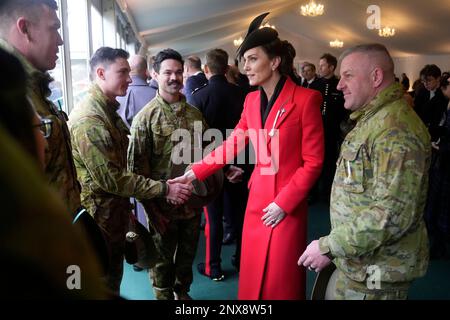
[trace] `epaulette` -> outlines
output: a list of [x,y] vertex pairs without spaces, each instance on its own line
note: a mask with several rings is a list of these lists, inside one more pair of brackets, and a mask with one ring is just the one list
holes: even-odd
[[199,87],[195,89],[191,92],[191,95],[195,93],[201,89],[207,86],[209,84],[208,82]]

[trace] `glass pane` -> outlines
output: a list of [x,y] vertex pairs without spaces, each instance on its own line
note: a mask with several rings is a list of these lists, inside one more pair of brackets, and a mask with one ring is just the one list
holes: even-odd
[[61,52],[59,55],[60,59],[57,60],[56,66],[54,70],[49,71],[50,75],[55,80],[49,84],[49,86],[51,90],[51,95],[49,98],[58,108],[60,110],[65,111],[64,106],[65,105],[64,100],[63,87],[63,72],[61,60],[59,60],[63,58]]
[[[59,49],[59,55],[58,53],[59,58],[57,61],[55,69],[49,71],[49,73],[52,77],[55,80],[49,84],[51,91],[51,95],[49,98],[60,110],[64,110],[64,96],[63,92],[64,88],[63,81],[63,70],[62,66],[63,52],[63,45]],[[60,9],[60,0],[57,0],[57,4]],[[57,14],[59,19],[61,19],[58,9]],[[60,34],[62,35],[62,30],[59,30]]]
[[72,75],[73,103],[75,105],[82,99],[87,92],[90,83],[89,78],[89,69],[88,65],[89,59],[89,51],[87,13],[87,4],[86,0],[67,0],[68,12],[68,26],[70,42],[71,71]]
[[103,31],[102,18],[101,14],[97,8],[93,5],[91,5],[91,16],[92,34],[93,52],[94,52],[98,49],[103,46]]

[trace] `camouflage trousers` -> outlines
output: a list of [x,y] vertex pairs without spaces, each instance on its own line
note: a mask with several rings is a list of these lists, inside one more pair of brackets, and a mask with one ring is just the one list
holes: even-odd
[[351,279],[342,272],[338,270],[338,274],[336,279],[334,299],[337,300],[406,300],[408,292],[411,282],[392,283],[380,282],[380,289],[369,289],[365,282],[358,282]]
[[174,293],[188,293],[193,279],[192,264],[196,254],[200,231],[200,221],[201,215],[197,214],[192,218],[175,220],[171,221],[164,235],[156,233],[152,236],[156,247],[159,253],[159,258],[154,267],[150,270],[149,275],[153,283],[154,294],[157,300],[174,300]]

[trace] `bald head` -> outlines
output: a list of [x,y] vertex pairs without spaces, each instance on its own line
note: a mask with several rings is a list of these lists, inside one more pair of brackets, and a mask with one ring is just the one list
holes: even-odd
[[348,49],[340,56],[340,61],[343,61],[349,55],[358,53],[362,60],[364,58],[364,63],[360,63],[371,72],[373,69],[378,68],[382,70],[384,75],[385,81],[387,81],[389,86],[395,80],[394,69],[394,64],[392,58],[389,53],[387,49],[383,44],[371,44],[359,45]]
[[129,62],[131,70],[130,75],[134,76],[138,76],[146,80],[148,78],[147,61],[145,57],[138,55],[133,55],[129,60]]

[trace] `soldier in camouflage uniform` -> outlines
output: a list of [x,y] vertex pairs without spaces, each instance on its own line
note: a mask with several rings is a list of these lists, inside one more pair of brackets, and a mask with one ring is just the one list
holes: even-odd
[[428,265],[428,239],[422,215],[426,198],[431,145],[427,129],[402,97],[402,87],[394,82],[394,67],[392,59],[384,46],[377,44],[358,46],[347,51],[342,56],[341,79],[337,88],[344,93],[346,109],[352,110],[351,119],[356,121],[356,125],[343,142],[332,189],[330,210],[332,230],[329,235],[312,242],[299,259],[299,264],[320,271],[333,260],[338,270],[335,294],[335,299],[406,299],[408,290],[413,280],[424,275]]
[[56,2],[52,0],[5,0],[0,3],[0,47],[13,54],[22,62],[27,74],[27,95],[34,108],[42,118],[52,119],[52,134],[47,140],[48,144],[45,157],[45,172],[50,184],[60,195],[70,213],[75,214],[80,205],[80,191],[72,156],[69,132],[66,123],[67,116],[56,108],[48,99],[50,95],[49,84],[52,80],[47,71],[55,68],[57,58],[58,46],[63,44],[58,32],[60,22],[56,14],[57,6]]
[[[0,248],[1,271],[0,280],[2,289],[0,299],[91,299],[106,298],[106,288],[101,282],[98,262],[79,225],[73,226],[64,204],[57,194],[49,186],[43,174],[45,140],[38,117],[26,98],[26,76],[25,71],[18,59],[0,49],[0,68],[2,75],[0,79],[0,144],[1,148],[0,165],[0,201],[1,205]],[[76,285],[78,279],[81,288],[72,291],[72,285]],[[81,273],[69,267],[75,265],[81,269]]]
[[[159,87],[156,97],[145,106],[133,120],[131,131],[132,135],[129,152],[129,170],[155,180],[165,180],[174,177],[184,172],[174,173],[175,167],[172,156],[176,153],[173,149],[176,143],[171,140],[172,135],[176,129],[185,129],[191,137],[191,141],[196,143],[202,137],[194,136],[194,123],[204,130],[206,126],[200,111],[188,104],[179,91],[182,85],[183,75],[183,61],[179,53],[171,49],[167,49],[158,53],[153,66],[156,73],[156,77]],[[167,219],[166,226],[157,229],[153,237],[155,244],[160,256],[155,266],[150,272],[150,276],[153,280],[153,288],[157,299],[174,299],[174,294],[176,299],[190,299],[188,292],[193,279],[192,264],[195,257],[199,235],[201,210],[191,209],[185,206],[174,206],[163,200],[156,199],[152,201],[144,201],[143,205],[151,221],[155,213],[159,213]],[[149,221],[151,225],[157,226],[161,223]]]
[[150,199],[155,197],[180,202],[187,200],[190,195],[190,187],[181,184],[168,186],[163,179],[152,180],[127,171],[128,128],[116,112],[119,105],[115,98],[126,94],[127,87],[131,80],[129,76],[130,68],[127,61],[128,53],[123,50],[104,47],[97,50],[90,61],[91,71],[91,76],[95,81],[85,99],[70,113],[69,127],[72,136],[73,154],[76,167],[82,187],[81,199],[83,204],[94,217],[97,222],[105,232],[107,242],[110,252],[110,265],[107,274],[107,284],[113,292],[119,293],[123,270],[125,239],[131,212],[129,197],[135,197],[139,199]]

